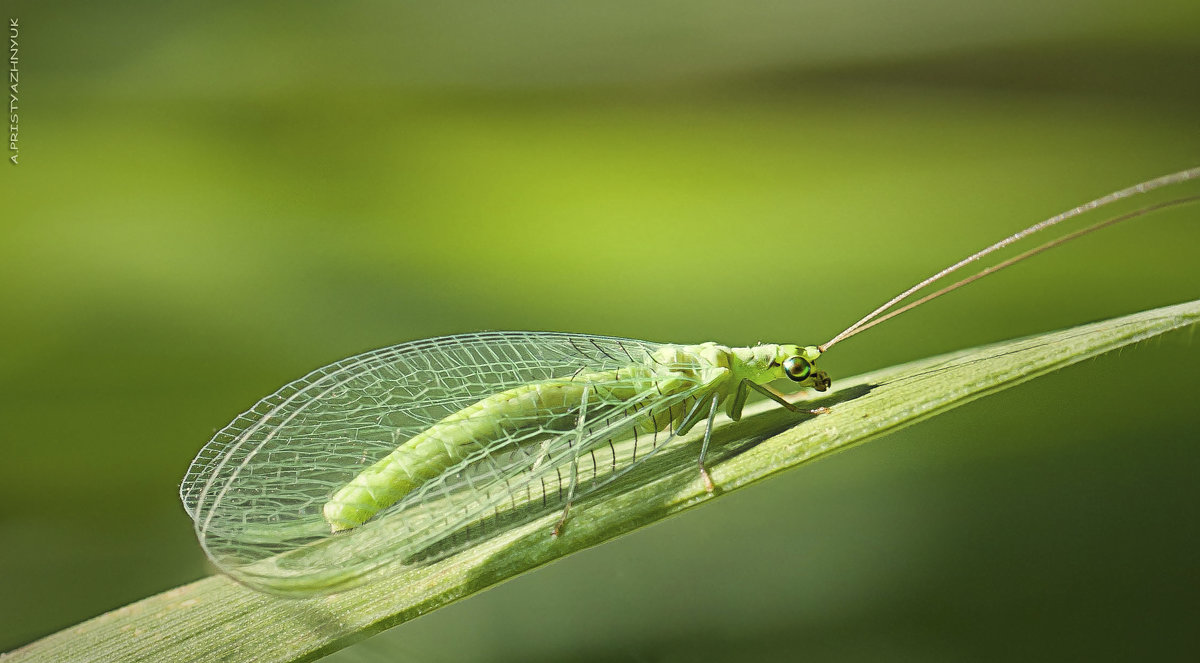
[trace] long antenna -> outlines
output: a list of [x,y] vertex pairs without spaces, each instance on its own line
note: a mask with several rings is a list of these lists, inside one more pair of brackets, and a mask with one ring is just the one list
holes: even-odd
[[914,294],[974,261],[1041,231],[1094,209],[1166,186],[1200,178],[1200,166],[1147,181],[1100,197],[1021,230],[939,271],[896,296],[818,347],[823,352],[845,339],[926,302],[1039,253],[1105,227],[1141,216],[1163,208],[1198,201],[1200,196],[1185,197],[1146,207],[1093,225],[1042,245],[984,270],[889,313],[889,309]]

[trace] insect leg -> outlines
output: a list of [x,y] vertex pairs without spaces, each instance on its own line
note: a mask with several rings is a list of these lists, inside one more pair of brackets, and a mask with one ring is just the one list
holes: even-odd
[[811,409],[804,409],[797,406],[789,401],[779,392],[765,385],[761,385],[748,380],[743,380],[747,385],[783,406],[792,412],[812,414],[815,415],[829,412],[828,408],[822,407]]
[[703,396],[697,396],[696,402],[687,414],[680,422],[676,428],[674,435],[684,435],[696,424],[704,418],[705,414],[702,408],[703,403],[705,399]]
[[710,494],[714,492],[715,487],[705,465],[705,460],[712,432],[715,416],[717,412],[719,401],[719,395],[714,394],[711,401],[704,438],[698,462],[699,468],[706,492]]
[[547,458],[549,449],[552,439],[546,439],[540,446],[540,450],[539,455],[529,471],[536,472],[539,468],[544,460]]
[[561,517],[552,530],[552,537],[559,536],[568,516],[577,484],[578,476],[578,459],[583,447],[584,425],[586,417],[588,398],[591,387],[589,386],[582,391],[580,409],[575,435],[576,439],[571,462],[571,476],[565,505]]
[[739,421],[749,393],[749,385],[754,383],[747,379],[743,379],[735,390],[732,398],[727,407],[727,413],[730,419],[734,421]]

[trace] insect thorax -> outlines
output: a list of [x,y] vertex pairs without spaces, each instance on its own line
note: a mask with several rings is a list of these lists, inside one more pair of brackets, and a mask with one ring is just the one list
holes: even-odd
[[709,342],[703,344],[683,346],[677,345],[663,346],[652,355],[651,361],[656,363],[659,368],[681,373],[705,383],[715,379],[725,368],[730,372],[724,383],[732,387],[745,379],[761,384],[780,379],[783,375],[779,366],[782,356],[796,354],[800,351],[796,346],[772,344],[733,348]]

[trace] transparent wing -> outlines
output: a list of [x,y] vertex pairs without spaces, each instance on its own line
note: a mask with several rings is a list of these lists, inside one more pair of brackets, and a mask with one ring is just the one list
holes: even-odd
[[634,384],[618,375],[596,380],[587,400],[551,418],[530,413],[530,424],[491,442],[353,530],[332,536],[321,509],[335,491],[407,440],[446,417],[489,396],[528,383],[604,372],[645,363],[661,345],[628,339],[540,332],[489,332],[416,341],[359,355],[321,368],[268,396],[217,433],[192,462],[179,491],[206,553],[221,570],[256,588],[287,594],[323,593],[359,583],[384,567],[413,562],[467,545],[499,526],[542,513],[561,503],[573,460],[580,459],[580,495],[626,470],[670,438],[660,424],[681,415],[705,388],[698,380],[663,391],[660,377],[645,377]]

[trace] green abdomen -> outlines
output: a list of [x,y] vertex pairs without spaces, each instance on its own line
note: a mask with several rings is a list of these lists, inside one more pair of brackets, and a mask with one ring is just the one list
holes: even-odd
[[[359,526],[383,509],[395,503],[425,482],[437,477],[483,448],[499,448],[518,431],[531,429],[566,430],[573,426],[585,387],[593,387],[589,402],[593,408],[601,398],[607,403],[628,402],[649,382],[632,378],[650,378],[647,368],[636,367],[577,376],[573,380],[553,380],[520,386],[493,395],[450,415],[402,444],[389,455],[363,471],[341,489],[324,505],[323,514],[334,532]],[[647,416],[638,428],[660,430],[670,423],[670,416]]]

